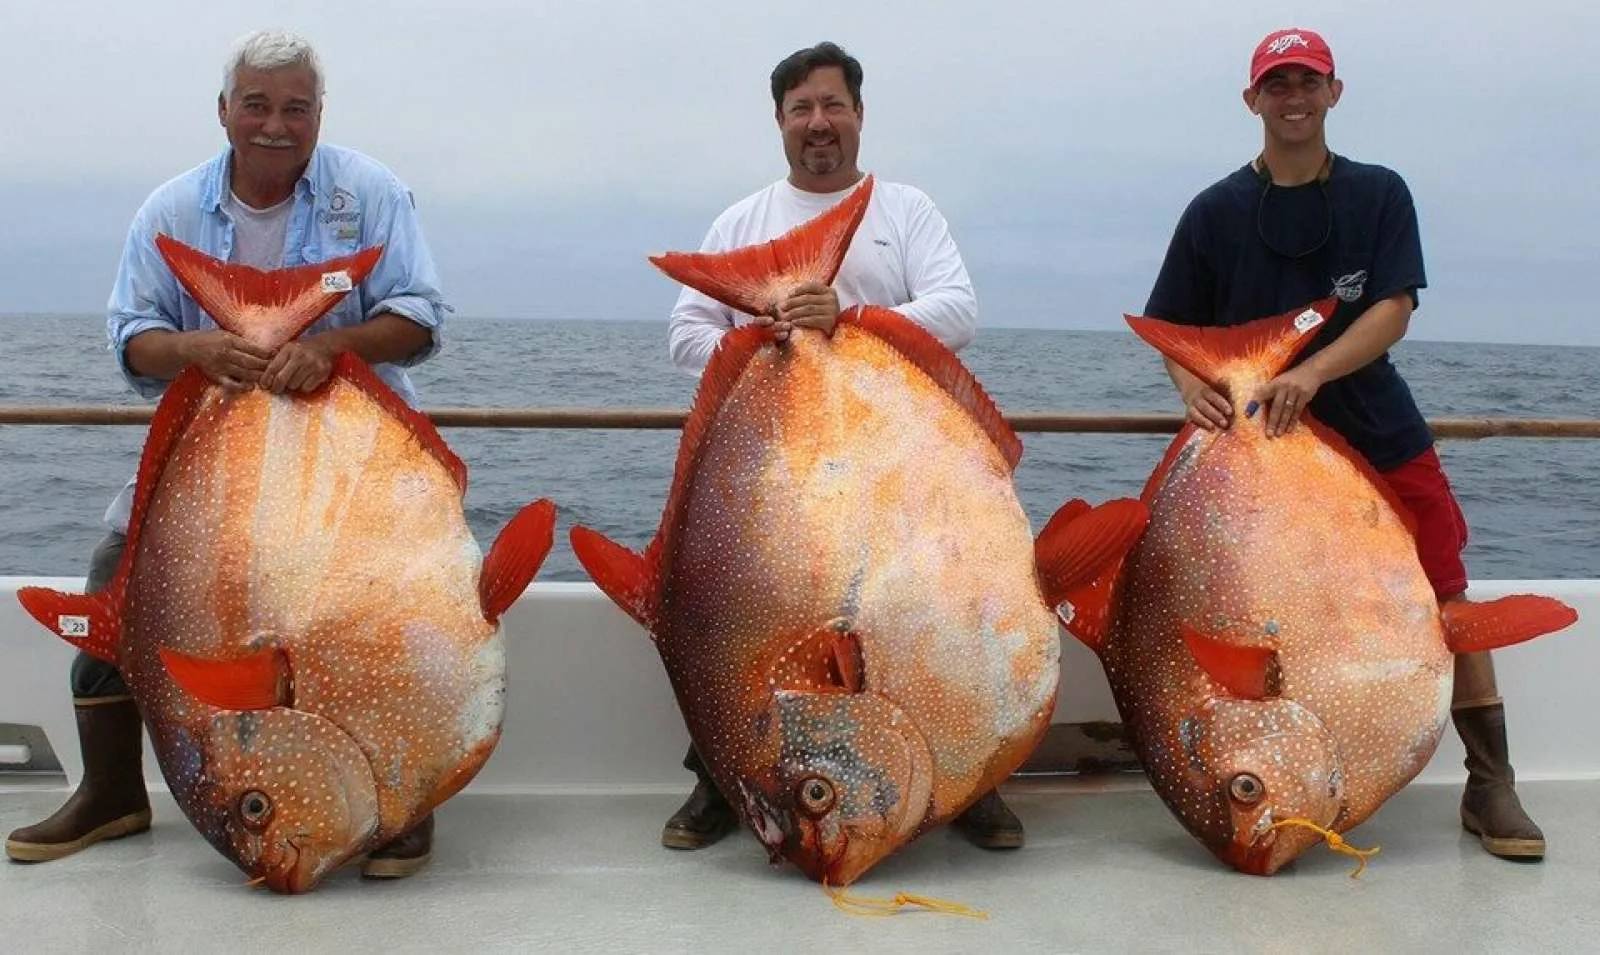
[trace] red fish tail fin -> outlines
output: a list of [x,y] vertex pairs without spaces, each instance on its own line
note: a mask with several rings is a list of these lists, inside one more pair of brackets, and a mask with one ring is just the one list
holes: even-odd
[[621,608],[653,635],[656,567],[652,550],[640,555],[614,542],[597,532],[581,525],[572,527],[569,537],[574,554],[596,585]]
[[1549,597],[1522,594],[1506,596],[1486,603],[1463,600],[1448,600],[1441,609],[1444,621],[1446,643],[1451,651],[1458,654],[1487,651],[1506,647],[1566,628],[1578,620],[1577,612],[1568,605]]
[[854,308],[839,319],[840,323],[860,327],[882,340],[930,377],[965,409],[994,442],[1009,466],[1014,470],[1022,454],[1022,444],[995,404],[974,376],[958,357],[933,335],[900,313],[881,307]]
[[1248,643],[1229,634],[1220,638],[1203,634],[1185,622],[1181,627],[1182,639],[1201,669],[1215,682],[1241,699],[1260,700],[1281,694],[1282,675],[1277,650],[1270,646]]
[[121,633],[120,602],[109,592],[86,594],[70,594],[39,587],[22,587],[17,592],[17,600],[33,618],[71,645],[95,658],[114,665],[120,665],[118,654]]
[[215,659],[195,656],[163,647],[158,652],[163,664],[176,684],[186,692],[207,705],[222,709],[248,711],[269,709],[293,704],[293,681],[288,659],[282,650],[270,649],[231,659]]
[[1226,327],[1189,326],[1146,317],[1124,315],[1134,332],[1169,358],[1213,388],[1217,388],[1230,374],[1244,373],[1264,381],[1277,376],[1313,339],[1311,333],[1320,328],[1332,314],[1337,301],[1331,297],[1278,316]]
[[1141,535],[1148,520],[1148,509],[1138,501],[1117,500],[1093,509],[1083,500],[1073,500],[1062,506],[1041,531],[1035,543],[1035,563],[1042,594],[1069,633],[1098,654],[1108,638],[1117,585],[1126,555]]
[[555,505],[547,499],[540,499],[522,508],[504,527],[493,544],[480,572],[479,587],[480,602],[485,618],[492,623],[496,622],[524,591],[537,573],[552,546],[556,513]]
[[670,253],[650,257],[650,261],[670,277],[701,292],[739,312],[751,315],[770,314],[780,299],[794,286],[807,282],[832,283],[867,208],[873,188],[873,177],[868,176],[860,186],[829,211],[768,242],[720,253]]
[[370,247],[350,256],[315,264],[266,272],[241,265],[227,264],[163,234],[156,236],[156,246],[173,273],[205,312],[223,329],[272,350],[295,338],[363,280],[382,256],[383,246]]

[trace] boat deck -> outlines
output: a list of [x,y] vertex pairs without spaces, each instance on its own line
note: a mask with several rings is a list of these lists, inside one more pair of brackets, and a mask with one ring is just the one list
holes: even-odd
[[[848,916],[792,867],[770,867],[760,845],[744,831],[700,853],[660,849],[658,828],[682,794],[508,795],[468,792],[442,807],[433,862],[414,878],[396,882],[364,882],[353,870],[337,873],[310,895],[283,898],[246,886],[240,872],[199,838],[164,793],[157,796],[155,829],[54,863],[0,865],[0,948],[16,952],[188,952],[219,951],[886,952],[1551,952],[1593,950],[1600,935],[1600,781],[1534,782],[1522,786],[1526,803],[1545,828],[1552,852],[1542,864],[1510,863],[1489,857],[1456,825],[1454,785],[1414,785],[1349,836],[1353,845],[1382,847],[1360,879],[1350,879],[1354,860],[1318,848],[1270,879],[1239,875],[1220,866],[1180,828],[1142,781],[1017,781],[1005,790],[1029,829],[1028,846],[1006,854],[978,851],[948,829],[936,831],[876,868],[852,890],[867,897],[917,892],[986,910],[987,922],[906,909],[887,919]],[[55,808],[64,791],[54,787],[0,789],[0,831],[33,821]]]

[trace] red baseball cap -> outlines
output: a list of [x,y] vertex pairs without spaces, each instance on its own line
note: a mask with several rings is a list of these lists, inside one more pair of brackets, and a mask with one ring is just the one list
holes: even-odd
[[1298,28],[1290,28],[1276,31],[1266,36],[1255,49],[1250,68],[1250,84],[1253,88],[1266,73],[1277,67],[1291,64],[1304,66],[1325,75],[1334,73],[1334,62],[1330,48],[1321,36],[1314,31]]

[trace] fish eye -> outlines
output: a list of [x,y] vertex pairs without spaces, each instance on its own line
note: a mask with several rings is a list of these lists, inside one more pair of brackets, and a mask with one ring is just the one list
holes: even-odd
[[809,815],[820,816],[828,812],[833,806],[836,800],[836,793],[833,785],[823,778],[813,776],[802,780],[797,787],[798,800],[802,809]]
[[238,811],[241,819],[248,827],[259,828],[265,825],[272,815],[273,807],[271,799],[265,794],[255,789],[242,795],[238,804]]
[[1260,801],[1265,794],[1265,786],[1257,776],[1249,773],[1240,773],[1231,780],[1229,788],[1230,795],[1234,800],[1247,805],[1252,805]]

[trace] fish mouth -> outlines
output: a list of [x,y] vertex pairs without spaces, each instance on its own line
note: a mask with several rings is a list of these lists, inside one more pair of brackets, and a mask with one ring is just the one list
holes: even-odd
[[770,863],[777,864],[784,858],[783,850],[787,837],[787,831],[780,816],[775,812],[760,791],[741,779],[737,781],[745,818],[758,839],[768,851]]

